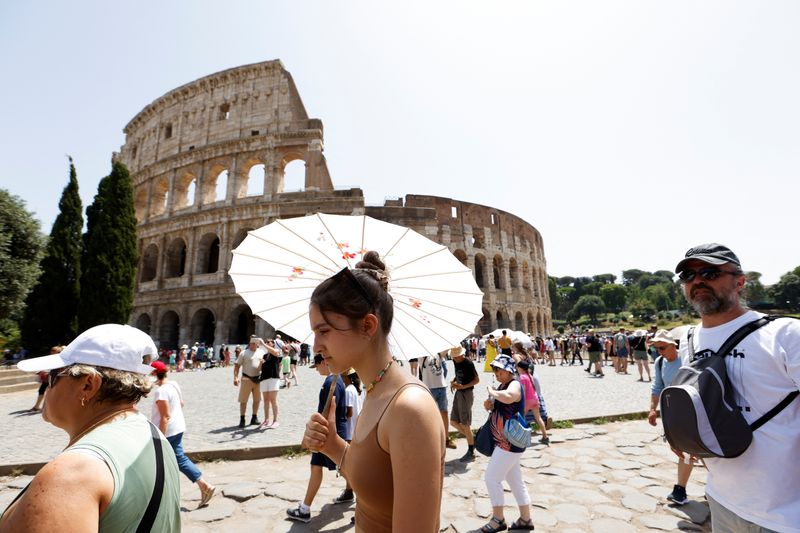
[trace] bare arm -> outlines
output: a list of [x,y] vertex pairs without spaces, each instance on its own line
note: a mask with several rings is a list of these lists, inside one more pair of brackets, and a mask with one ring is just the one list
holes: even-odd
[[167,400],[157,400],[156,403],[160,416],[159,429],[165,436],[170,417],[170,411],[169,404]]
[[235,362],[234,367],[234,386],[238,386],[239,384],[239,372],[241,367],[242,366]]
[[508,388],[504,390],[497,390],[490,388],[488,388],[489,395],[502,403],[509,404],[519,401],[521,398],[521,388],[519,382],[515,381],[510,384]]
[[429,393],[419,387],[409,387],[402,392],[380,424],[378,430],[379,443],[391,456],[394,494],[392,531],[434,531],[440,515],[442,480],[442,463],[444,455],[444,430],[439,412]]
[[64,453],[44,466],[34,478],[25,494],[7,511],[0,521],[0,533],[22,532],[39,533],[57,531],[61,533],[98,532],[100,514],[105,511],[112,497],[114,488],[114,480],[106,464],[97,459],[76,453]]

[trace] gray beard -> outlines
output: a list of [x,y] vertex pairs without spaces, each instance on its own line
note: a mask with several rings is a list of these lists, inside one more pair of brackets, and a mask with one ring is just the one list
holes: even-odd
[[[715,293],[706,292],[692,299],[687,295],[687,299],[694,309],[700,316],[706,316],[726,312],[733,308],[735,304],[735,300],[731,299],[726,300],[718,297]],[[738,295],[734,293],[732,297],[738,299]]]

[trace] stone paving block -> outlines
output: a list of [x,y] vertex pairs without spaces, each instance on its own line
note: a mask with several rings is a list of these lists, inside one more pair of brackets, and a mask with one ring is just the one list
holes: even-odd
[[285,483],[273,483],[264,490],[265,495],[281,499],[290,502],[299,502],[305,495],[305,486],[300,486],[295,484]]
[[538,471],[540,474],[550,476],[555,476],[563,478],[567,478],[571,473],[569,470],[560,468],[548,467],[549,468],[544,468]]
[[619,495],[636,494],[640,491],[637,489],[626,485],[615,483],[605,483],[599,487],[601,491],[607,494],[612,495]]
[[473,493],[472,489],[461,487],[450,488],[447,492],[451,495],[457,497],[467,499],[472,497]]
[[637,528],[627,522],[621,520],[610,518],[600,518],[592,521],[590,525],[590,531],[593,533],[637,533]]
[[638,523],[639,522],[649,529],[668,531],[672,531],[680,528],[681,524],[685,522],[685,521],[675,516],[671,516],[659,514],[653,515],[644,515],[637,518]]
[[659,501],[667,501],[666,497],[670,492],[673,486],[666,487],[668,486],[655,485],[657,486],[649,486],[644,489],[644,493],[654,498]]
[[610,502],[611,500],[602,493],[596,490],[582,489],[566,489],[561,492],[565,500],[574,503],[587,505],[591,505]]
[[619,506],[601,504],[592,507],[592,509],[595,513],[599,513],[608,517],[628,522],[630,522],[633,517],[633,512]]
[[548,451],[548,455],[553,457],[564,458],[575,458],[578,454],[578,450],[571,448],[560,448],[556,447]]
[[669,472],[651,467],[643,468],[638,473],[643,477],[665,481],[669,481],[674,478],[676,473],[676,469],[672,469],[671,475]]
[[608,472],[606,468],[594,463],[587,464],[581,464],[579,468],[582,472],[596,474]]
[[605,478],[596,474],[590,473],[584,473],[586,472],[575,475],[575,480],[583,481],[597,485],[601,484],[605,482]]
[[564,439],[566,441],[571,441],[587,439],[592,437],[592,434],[585,431],[570,431],[570,432],[559,434],[559,437]]
[[610,479],[617,481],[626,481],[631,478],[637,475],[635,471],[629,470],[616,470],[607,474]]
[[608,459],[601,461],[602,465],[613,470],[627,470],[638,469],[643,468],[641,464],[633,461],[627,460]]
[[491,516],[492,512],[492,506],[490,500],[487,498],[476,498],[473,503],[473,508],[476,515],[482,518],[487,518]]
[[230,498],[238,502],[243,502],[260,495],[264,489],[264,485],[257,483],[252,483],[242,482],[229,485],[222,489],[222,493],[226,498]]
[[598,427],[590,427],[583,430],[590,434],[595,436],[600,435],[604,435],[608,433],[606,429]]
[[560,504],[555,506],[552,510],[559,523],[568,524],[581,524],[589,520],[589,512],[586,506],[574,504]]
[[645,478],[640,476],[636,476],[627,480],[626,484],[638,489],[641,489],[645,487],[657,486],[659,485],[659,481],[649,478]]
[[534,510],[531,515],[534,523],[534,527],[554,527],[558,524],[558,520],[555,515],[551,512],[547,511],[540,511]]
[[640,493],[633,493],[624,495],[621,501],[622,505],[627,508],[640,513],[650,513],[656,509],[657,502],[654,498]]
[[273,515],[282,513],[293,504],[277,498],[264,496],[260,496],[246,501],[240,504],[239,508],[243,513],[256,515],[265,514]]
[[673,504],[664,506],[665,511],[683,519],[688,520],[696,524],[703,524],[710,518],[710,510],[706,502],[690,501],[688,503],[682,506],[677,506]]
[[551,461],[546,458],[533,458],[529,459],[525,458],[520,461],[521,466],[526,468],[533,469],[537,469],[551,466]]
[[639,456],[643,456],[648,455],[649,451],[641,447],[624,446],[617,449],[621,454],[626,455]]
[[583,442],[580,442],[576,448],[575,446],[576,455],[581,456],[586,456],[594,458],[604,453],[601,450],[594,448],[582,446]]
[[233,515],[237,508],[237,504],[233,500],[226,498],[219,498],[212,500],[213,504],[210,504],[205,508],[189,511],[183,516],[187,516],[188,520],[200,522],[215,522],[223,520]]
[[651,467],[659,465],[667,462],[662,458],[658,456],[648,455],[644,455],[646,456],[641,456],[636,458],[637,461],[646,466]]
[[626,447],[633,447],[642,448],[646,445],[641,440],[635,439],[631,437],[625,437],[623,438],[615,439],[614,443],[617,448]]

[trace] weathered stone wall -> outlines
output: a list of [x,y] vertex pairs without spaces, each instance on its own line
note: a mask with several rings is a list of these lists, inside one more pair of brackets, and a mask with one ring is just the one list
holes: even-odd
[[[551,326],[542,240],[536,229],[514,215],[488,207],[445,198],[414,195],[388,202],[384,207],[365,207],[362,189],[334,190],[323,153],[323,122],[309,118],[290,75],[278,60],[234,68],[207,76],[171,91],[148,105],[125,126],[126,142],[115,157],[130,168],[133,181],[141,262],[131,323],[147,331],[164,348],[197,341],[209,343],[243,343],[252,332],[270,334],[270,325],[252,316],[227,275],[232,251],[250,231],[279,218],[289,218],[317,212],[340,214],[368,214],[380,219],[409,226],[443,244],[473,270],[485,292],[483,332],[500,326],[545,333]],[[284,191],[285,166],[297,159],[305,162],[304,190],[297,192]]]

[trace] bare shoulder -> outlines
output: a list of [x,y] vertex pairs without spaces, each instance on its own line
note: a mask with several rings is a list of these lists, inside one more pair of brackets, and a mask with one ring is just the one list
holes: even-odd
[[60,455],[43,467],[34,479],[34,481],[38,479],[50,486],[62,488],[69,490],[79,487],[85,490],[104,492],[109,489],[108,497],[113,493],[114,481],[111,472],[105,462],[95,457],[77,452],[67,452]]

